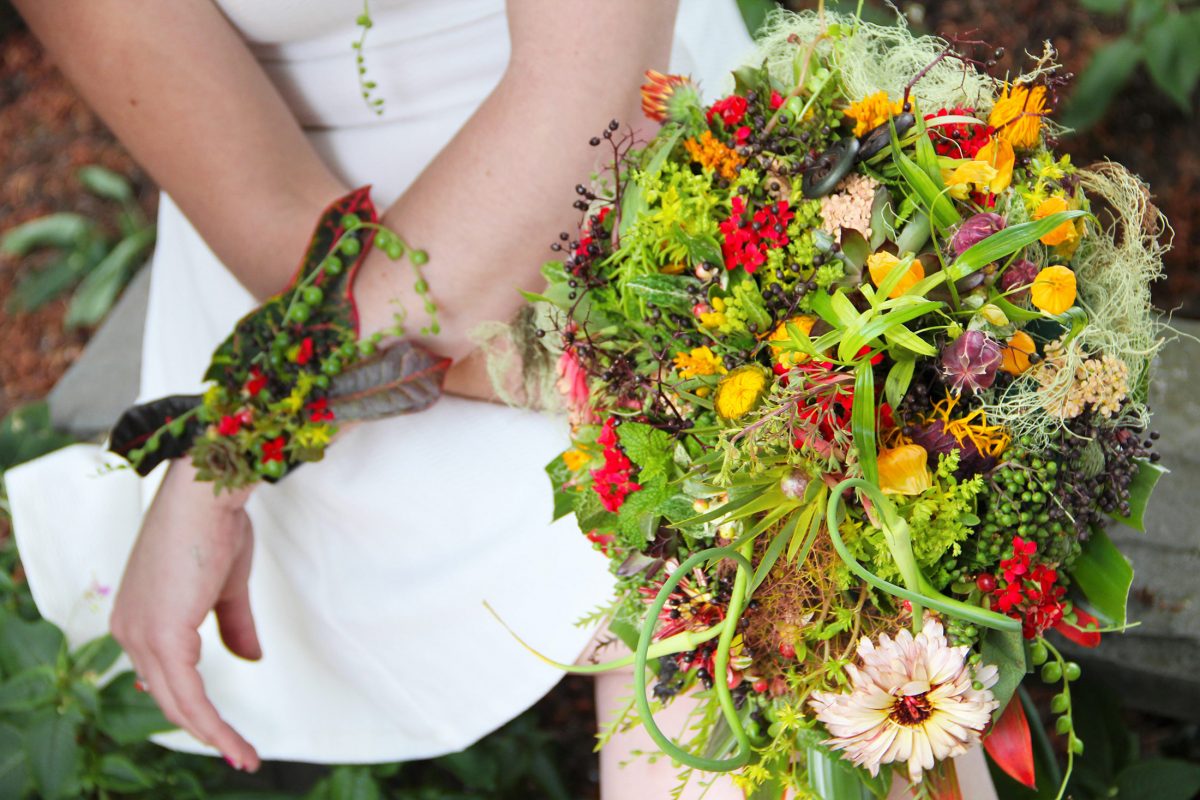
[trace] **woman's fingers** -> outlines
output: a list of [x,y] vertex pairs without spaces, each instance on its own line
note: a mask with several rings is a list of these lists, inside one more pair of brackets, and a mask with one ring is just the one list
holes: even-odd
[[161,677],[153,678],[148,675],[151,691],[157,699],[155,680],[161,682],[178,719],[174,721],[198,739],[220,751],[235,768],[252,772],[258,769],[260,762],[257,752],[241,735],[222,719],[205,692],[201,677],[195,666],[198,662],[200,642],[198,632],[188,631],[188,644],[158,650],[156,665]]
[[246,536],[243,548],[235,557],[226,582],[214,607],[221,637],[227,648],[236,655],[251,660],[259,660],[262,656],[262,649],[258,638],[249,595],[249,580],[253,543],[253,536]]

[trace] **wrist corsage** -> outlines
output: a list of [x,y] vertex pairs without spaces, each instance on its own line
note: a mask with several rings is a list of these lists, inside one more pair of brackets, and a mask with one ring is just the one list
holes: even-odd
[[382,347],[387,336],[403,336],[403,318],[398,315],[396,327],[359,341],[359,320],[352,293],[355,278],[372,244],[396,261],[406,256],[416,275],[416,290],[424,299],[429,322],[422,332],[438,333],[437,310],[420,270],[428,255],[409,247],[401,237],[380,225],[367,188],[359,189],[336,201],[322,214],[299,269],[287,288],[245,316],[215,352],[203,378],[211,383],[203,394],[170,396],[132,407],[116,422],[110,437],[110,450],[124,457],[143,477],[166,459],[190,456],[201,480],[212,481],[216,490],[241,488],[263,480],[274,483],[302,463],[320,460],[339,423],[423,411],[440,396],[449,361],[403,339]]

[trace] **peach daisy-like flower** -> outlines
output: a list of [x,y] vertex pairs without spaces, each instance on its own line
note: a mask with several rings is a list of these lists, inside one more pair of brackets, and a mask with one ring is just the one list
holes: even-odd
[[998,704],[989,689],[998,681],[998,669],[991,664],[972,671],[966,662],[969,646],[950,647],[946,640],[941,622],[927,614],[922,631],[915,637],[906,629],[893,638],[881,634],[877,647],[867,636],[860,639],[856,650],[863,666],[846,665],[852,688],[849,693],[813,692],[810,702],[833,737],[824,743],[844,752],[855,765],[866,767],[874,777],[882,765],[906,761],[910,782],[920,783],[923,772],[943,760],[964,753],[979,740]]

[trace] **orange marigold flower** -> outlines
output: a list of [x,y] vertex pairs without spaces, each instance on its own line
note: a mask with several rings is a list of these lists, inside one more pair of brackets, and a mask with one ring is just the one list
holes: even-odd
[[1001,369],[1007,373],[1015,376],[1022,374],[1030,368],[1032,364],[1030,357],[1036,353],[1036,345],[1031,337],[1023,331],[1018,330],[1009,338],[1002,349],[1002,356]]
[[877,459],[880,489],[886,494],[918,495],[931,487],[932,479],[927,466],[928,454],[925,448],[917,444],[909,444],[880,451]]
[[902,114],[902,101],[891,102],[886,92],[880,91],[851,104],[844,112],[845,115],[855,120],[854,136],[860,136],[878,126],[887,122],[890,117]]
[[708,346],[703,346],[690,351],[677,353],[673,360],[681,377],[686,379],[717,374],[724,374],[726,370],[720,358]]
[[685,140],[684,144],[685,148],[694,161],[698,163],[705,169],[715,172],[725,179],[732,180],[737,178],[737,171],[743,162],[742,158],[737,152],[714,137],[711,132],[705,130],[698,139],[694,137]]
[[765,369],[756,364],[750,364],[739,367],[725,375],[717,385],[714,403],[716,413],[726,420],[736,420],[756,408],[770,387],[769,374]]
[[988,120],[989,125],[995,129],[998,137],[1009,142],[1015,149],[1032,149],[1038,144],[1042,118],[1046,113],[1046,90],[1044,86],[1029,86],[1018,83],[1006,86],[1000,97],[996,100]]
[[1074,305],[1077,294],[1077,285],[1075,273],[1065,266],[1056,265],[1045,268],[1039,272],[1030,289],[1030,298],[1033,305],[1048,314],[1057,315],[1066,311]]
[[[1077,238],[1078,233],[1074,221],[1068,220],[1040,238],[1041,243],[1051,246],[1061,245]],[[1033,220],[1040,220],[1053,214],[1069,210],[1069,206],[1063,197],[1053,196],[1042,201],[1032,215]]]
[[[887,251],[879,251],[867,257],[867,266],[873,283],[878,287],[882,284],[894,268],[901,260]],[[889,294],[890,298],[898,297],[926,276],[922,262],[914,257],[907,272],[899,281]]]

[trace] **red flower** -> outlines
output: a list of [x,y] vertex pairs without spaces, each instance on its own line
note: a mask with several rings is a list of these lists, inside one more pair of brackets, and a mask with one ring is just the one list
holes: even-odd
[[335,414],[328,407],[328,400],[323,397],[305,406],[309,413],[310,422],[321,422],[335,419]]
[[[934,145],[934,149],[939,155],[959,159],[973,159],[978,152],[992,137],[995,130],[980,120],[977,124],[959,123],[929,128],[928,134]],[[974,109],[967,107],[955,107],[950,109],[943,108],[934,113],[925,115],[926,120],[952,115],[974,117]]]
[[996,591],[995,602],[998,610],[1022,621],[1023,635],[1029,639],[1035,638],[1048,629],[1055,627],[1063,618],[1063,608],[1061,600],[1067,590],[1059,584],[1057,570],[1045,564],[1033,564],[1032,560],[1037,550],[1036,542],[1023,540],[1019,535],[1013,538],[1013,556],[1000,562],[1000,574],[1005,584]]
[[618,445],[618,439],[615,429],[615,417],[609,417],[605,422],[596,442],[604,447],[603,453],[605,460],[603,467],[590,471],[594,482],[592,488],[600,498],[605,510],[616,513],[623,504],[628,494],[640,490],[641,486],[631,479],[634,466]]
[[742,145],[746,143],[750,137],[751,131],[750,127],[744,125],[737,128],[734,134],[734,140],[736,145]]
[[250,378],[245,382],[244,389],[251,397],[256,395],[268,384],[268,379],[258,366],[252,366],[250,370]]
[[744,198],[735,195],[731,201],[731,215],[719,224],[719,229],[724,236],[722,247],[727,270],[733,270],[740,266],[751,274],[766,261],[766,251],[786,246],[789,242],[786,230],[794,215],[787,201],[780,201],[766,206],[754,212],[749,223],[745,218],[747,208]]
[[298,349],[295,360],[298,365],[305,365],[313,358],[313,342],[311,337],[305,337],[301,342]]
[[745,116],[748,106],[747,99],[738,95],[731,95],[712,104],[706,113],[706,121],[711,126],[714,116],[719,115],[726,127],[732,127],[740,125]]
[[777,110],[784,104],[785,98],[779,91],[772,89],[769,103],[771,110]]
[[224,436],[232,436],[239,432],[242,427],[251,421],[251,411],[248,409],[243,409],[233,415],[226,415],[222,417],[217,426],[219,435]]
[[285,437],[278,437],[275,439],[264,443],[262,447],[262,455],[261,462],[266,463],[274,461],[284,461],[284,456],[283,451],[285,444]]

